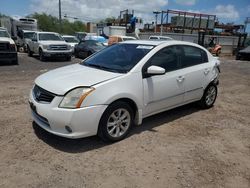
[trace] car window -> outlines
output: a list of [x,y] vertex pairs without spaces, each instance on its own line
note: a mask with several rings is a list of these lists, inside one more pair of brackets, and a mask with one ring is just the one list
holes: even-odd
[[42,41],[64,41],[64,39],[62,39],[59,35],[52,33],[40,33],[39,36],[39,40]]
[[5,37],[9,38],[9,36],[7,32],[8,31],[2,30],[0,30],[0,37]]
[[188,67],[196,65],[203,63],[208,62],[208,60],[207,53],[203,50],[199,48],[191,46],[185,45],[183,45],[182,48],[181,61],[182,67]]
[[37,40],[37,33],[34,33],[33,38],[32,36],[32,40]]
[[172,47],[167,47],[159,51],[149,60],[149,64],[152,65],[158,66],[164,68],[166,71],[167,72],[173,71],[179,69],[180,67],[178,60],[178,57],[176,51],[176,47],[174,46],[170,46]]
[[148,39],[158,39],[158,37],[151,37]]

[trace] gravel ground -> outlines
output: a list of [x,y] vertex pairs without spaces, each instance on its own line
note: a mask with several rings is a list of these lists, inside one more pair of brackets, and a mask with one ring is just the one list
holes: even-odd
[[0,66],[0,170],[0,187],[6,188],[17,187],[22,188],[37,187],[41,188],[56,187],[105,187],[109,188],[116,187],[122,188],[151,187],[163,188],[170,187],[231,187],[250,188],[250,62],[237,61],[226,59],[221,59],[222,63],[221,67],[222,71],[220,81],[218,98],[213,108],[206,110],[200,110],[196,105],[192,104],[159,114],[144,120],[143,125],[134,127],[128,138],[120,142],[112,144],[106,144],[97,137],[73,140],[58,137],[45,132],[32,122],[28,102],[28,95],[35,78],[42,73],[58,67],[78,62],[78,59],[74,59],[70,62],[41,62],[35,58],[31,58],[24,54],[19,54],[19,66]]

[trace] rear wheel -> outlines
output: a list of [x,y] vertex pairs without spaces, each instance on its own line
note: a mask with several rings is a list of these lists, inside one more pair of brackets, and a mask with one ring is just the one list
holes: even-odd
[[206,109],[211,108],[216,100],[217,96],[217,86],[215,84],[211,84],[205,89],[202,99],[201,98],[200,103],[201,107]]
[[221,53],[221,49],[219,49],[218,51],[217,49],[216,56],[219,56]]
[[98,135],[105,141],[109,141],[113,142],[121,140],[125,138],[129,132],[134,120],[133,110],[131,108],[127,103],[120,101],[119,101],[110,105],[103,114],[99,124]]

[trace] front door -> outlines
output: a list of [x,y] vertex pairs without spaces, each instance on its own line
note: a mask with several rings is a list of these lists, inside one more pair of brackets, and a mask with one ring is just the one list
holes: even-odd
[[180,68],[179,60],[178,56],[176,52],[176,46],[171,46],[162,49],[155,54],[146,64],[142,71],[145,71],[149,66],[153,65],[158,66],[163,68],[167,71],[164,75],[160,75],[148,77],[143,79],[144,95],[144,100],[145,110],[143,113],[144,117],[173,107],[177,106],[182,103],[183,103],[185,78],[183,72]]

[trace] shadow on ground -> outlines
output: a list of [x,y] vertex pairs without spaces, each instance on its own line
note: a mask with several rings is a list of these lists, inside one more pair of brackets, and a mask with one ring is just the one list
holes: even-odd
[[[57,136],[50,133],[49,133],[41,128],[34,122],[33,123],[33,128],[35,133],[39,139],[40,139],[52,147],[58,150],[69,153],[79,153],[100,148],[111,144],[113,143],[106,143],[102,141],[99,137],[95,136],[86,138],[78,139],[69,139]],[[184,106],[155,115],[147,118],[143,120],[143,124],[142,125],[133,127],[133,128],[128,136],[128,137],[133,136],[136,134],[140,134],[144,131],[154,131],[153,129],[158,126],[169,123],[187,115],[189,115],[196,112],[200,110],[195,104],[190,104]]]

